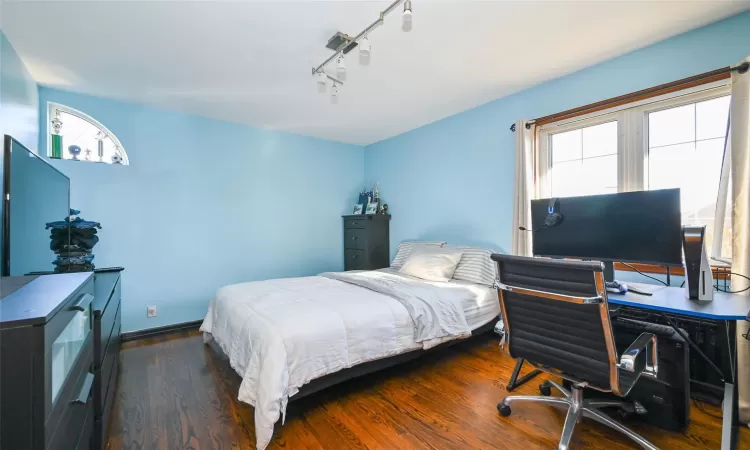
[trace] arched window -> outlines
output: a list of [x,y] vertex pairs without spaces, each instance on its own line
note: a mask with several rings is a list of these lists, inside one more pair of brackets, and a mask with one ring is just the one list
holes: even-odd
[[48,106],[48,154],[50,158],[125,165],[129,164],[127,154],[116,136],[103,125],[85,113],[63,105],[50,102]]

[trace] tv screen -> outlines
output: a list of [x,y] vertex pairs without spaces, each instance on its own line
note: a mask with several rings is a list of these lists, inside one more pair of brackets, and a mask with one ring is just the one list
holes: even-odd
[[45,228],[47,223],[62,220],[69,215],[70,182],[68,178],[40,157],[6,134],[4,141],[3,167],[2,228],[0,244],[2,248],[2,262],[0,269],[0,276],[14,276],[36,271],[50,271],[54,269],[53,262],[57,256],[50,248],[50,231]]

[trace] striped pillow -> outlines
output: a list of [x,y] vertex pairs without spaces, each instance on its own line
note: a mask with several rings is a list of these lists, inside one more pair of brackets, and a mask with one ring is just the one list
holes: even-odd
[[404,241],[398,246],[397,253],[390,266],[393,270],[399,270],[403,265],[412,252],[414,248],[418,248],[422,246],[436,246],[440,247],[444,246],[447,242],[429,241]]
[[497,273],[496,264],[492,261],[490,257],[493,251],[487,249],[475,247],[455,247],[463,252],[461,259],[453,275],[453,279],[467,281],[492,287],[497,277]]

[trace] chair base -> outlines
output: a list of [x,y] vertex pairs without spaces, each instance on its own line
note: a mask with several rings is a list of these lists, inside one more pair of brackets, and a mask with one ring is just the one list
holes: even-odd
[[594,420],[625,435],[645,449],[650,450],[658,450],[658,448],[639,435],[614,420],[598,409],[605,407],[619,407],[631,412],[640,412],[638,406],[622,401],[584,400],[582,387],[574,386],[571,391],[552,381],[547,381],[539,387],[544,394],[548,393],[549,387],[553,387],[562,393],[565,397],[533,396],[507,396],[497,406],[500,413],[504,416],[508,416],[511,412],[510,405],[516,402],[532,402],[545,404],[568,412],[565,421],[559,445],[557,450],[568,450],[576,424],[584,417]]

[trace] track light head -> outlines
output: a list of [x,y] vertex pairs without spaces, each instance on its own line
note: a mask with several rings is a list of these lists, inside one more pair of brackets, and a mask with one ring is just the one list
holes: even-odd
[[337,75],[340,80],[344,81],[346,78],[346,65],[344,57],[342,53],[338,58],[337,63]]
[[321,71],[317,73],[317,80],[318,92],[323,93],[326,91],[326,87],[327,77],[325,73]]
[[359,46],[360,64],[365,65],[369,65],[371,53],[371,45],[366,34],[363,39],[359,42]]
[[331,94],[331,98],[330,100],[332,104],[337,104],[338,102],[338,89],[335,82],[333,82],[332,85]]
[[412,7],[411,0],[406,0],[404,4],[404,10],[402,16],[402,29],[405,33],[411,31],[412,27]]

